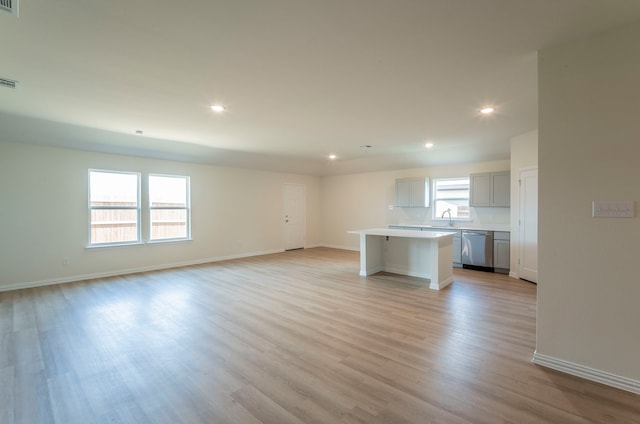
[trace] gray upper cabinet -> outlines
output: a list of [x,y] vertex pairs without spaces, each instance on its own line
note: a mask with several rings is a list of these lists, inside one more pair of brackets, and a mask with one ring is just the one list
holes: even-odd
[[417,178],[402,178],[396,180],[396,206],[401,207],[429,207],[429,177],[419,177]]
[[478,173],[470,175],[470,206],[479,207],[510,207],[510,172],[500,172],[488,173]]
[[470,206],[491,206],[491,173],[478,173],[470,175],[470,198],[469,202]]
[[510,172],[501,172],[497,173],[492,173],[491,176],[492,181],[491,200],[491,206],[510,207],[510,186],[511,188]]
[[411,187],[409,179],[396,179],[396,200],[395,204],[399,207],[409,207],[411,199]]

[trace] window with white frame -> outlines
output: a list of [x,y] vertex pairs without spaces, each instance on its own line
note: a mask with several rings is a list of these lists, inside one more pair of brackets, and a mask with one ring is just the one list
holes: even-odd
[[434,179],[433,202],[433,217],[437,219],[443,218],[448,219],[450,213],[452,219],[470,219],[469,203],[470,189],[470,184],[468,176],[461,178],[446,178]]
[[149,175],[149,218],[150,227],[149,240],[154,241],[165,240],[190,239],[190,198],[189,177],[185,176],[153,175]]
[[140,226],[141,209],[140,204],[140,173],[109,171],[89,170],[89,207],[90,245],[101,245],[137,243],[141,241]]

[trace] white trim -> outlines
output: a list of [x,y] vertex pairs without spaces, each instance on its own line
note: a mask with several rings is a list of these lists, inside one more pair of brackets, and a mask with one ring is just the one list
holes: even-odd
[[318,244],[313,244],[311,245],[305,245],[305,247],[303,248],[308,249],[321,247],[325,247],[324,245]]
[[187,261],[143,267],[125,269],[121,270],[63,277],[34,281],[13,284],[0,286],[0,292],[29,288],[68,283],[99,278],[104,278],[122,275],[153,271],[209,263],[241,258],[265,255],[284,252],[283,248],[274,250],[262,251],[248,253]]
[[360,270],[359,274],[360,275],[358,276],[365,277],[376,274],[385,270],[383,269],[385,268],[377,266],[379,267],[375,267],[369,268],[365,270]]
[[[121,245],[143,244],[142,221],[142,198],[141,194],[142,190],[142,173],[134,171],[106,170],[102,169],[89,168],[87,175],[87,246],[92,247],[101,247]],[[132,207],[119,207],[113,206],[95,207],[91,205],[91,173],[132,175],[136,176],[137,191],[136,206]],[[91,216],[93,210],[121,210],[136,210],[136,240],[120,241],[101,243],[93,243],[91,238],[92,230],[92,220]]]
[[454,279],[453,275],[444,280],[439,283],[431,278],[429,288],[435,290],[440,290],[446,287],[452,283],[453,283]]
[[[536,212],[535,228],[536,226],[535,247],[535,269],[528,267],[530,255],[525,256],[524,252],[527,246],[531,246],[531,235],[529,240],[525,240],[525,230],[527,219],[524,218],[530,214],[527,211],[532,208],[523,208],[525,202],[530,203],[531,197],[535,197],[536,208],[533,210],[539,209],[538,166],[532,166],[530,167],[520,168],[518,172],[517,203],[517,231],[515,252],[517,261],[516,268],[518,275],[522,275],[532,282],[537,283],[538,279],[539,261],[539,225],[539,212]],[[533,173],[535,170],[535,178],[537,189],[534,194],[529,192],[532,190],[524,190],[523,181],[523,173]],[[527,178],[533,181],[533,176],[528,174]],[[529,195],[524,197],[523,193],[527,193]]]
[[517,273],[512,271],[509,272],[509,277],[510,277],[514,278],[519,279],[519,277]]
[[324,247],[336,249],[352,251],[359,252],[360,250],[359,246],[357,247],[348,246],[336,245],[327,244],[323,244],[317,247]]
[[[438,190],[436,189],[438,181],[467,180],[469,193],[467,199],[467,207],[471,208],[471,178],[468,174],[467,176],[450,177],[440,178],[432,178],[432,188],[431,186],[432,193],[430,206],[432,206],[431,217],[432,220],[437,221],[442,220],[447,221],[447,219],[436,215],[437,209],[436,203],[437,201],[458,200],[464,200],[464,198],[437,197]],[[450,217],[449,221],[464,222],[472,222],[471,217]],[[471,210],[468,211],[471,215]]]
[[105,248],[119,247],[134,246],[143,246],[146,244],[140,241],[136,241],[134,242],[122,242],[102,243],[98,243],[85,246],[85,249],[89,250]]
[[[190,240],[192,235],[191,230],[191,211],[190,176],[186,175],[178,175],[164,174],[148,173],[146,180],[146,202],[148,217],[148,225],[147,232],[148,242],[162,242],[166,240]],[[181,179],[185,181],[186,188],[185,199],[185,207],[155,207],[151,205],[151,177],[168,178]],[[184,210],[186,213],[186,237],[167,239],[152,239],[153,226],[152,213],[153,210]]]
[[194,240],[191,238],[169,238],[165,239],[158,239],[150,240],[144,243],[148,245],[165,244],[166,244],[188,242],[190,242]]
[[[376,272],[382,271],[402,275],[406,275],[412,277],[430,280],[432,279],[431,273],[426,273],[407,271],[406,267],[385,266]],[[374,272],[368,272],[367,276],[370,275]]]
[[582,378],[600,383],[623,390],[638,394],[640,394],[640,381],[610,373],[567,361],[534,352],[532,362],[536,364]]

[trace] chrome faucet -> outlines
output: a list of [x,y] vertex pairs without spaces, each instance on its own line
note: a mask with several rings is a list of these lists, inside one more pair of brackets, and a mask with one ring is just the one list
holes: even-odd
[[443,212],[441,216],[442,219],[444,219],[445,214],[447,214],[448,212],[449,218],[449,226],[453,226],[451,210],[449,207],[448,209]]

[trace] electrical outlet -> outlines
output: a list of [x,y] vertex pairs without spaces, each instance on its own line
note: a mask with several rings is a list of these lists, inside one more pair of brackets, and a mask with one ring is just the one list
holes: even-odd
[[613,218],[634,218],[634,201],[592,201],[592,217]]
[[69,257],[63,257],[63,258],[62,262],[64,266],[65,266],[69,265],[70,261]]

